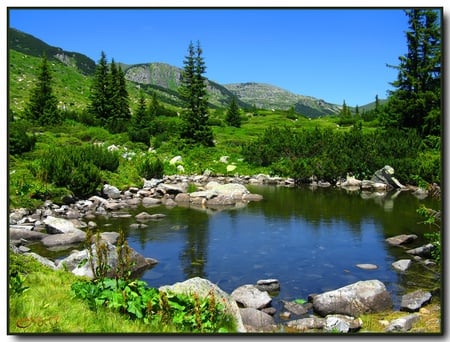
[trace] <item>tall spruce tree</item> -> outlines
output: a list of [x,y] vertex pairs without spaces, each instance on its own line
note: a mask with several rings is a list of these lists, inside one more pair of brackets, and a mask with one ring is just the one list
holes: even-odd
[[129,97],[126,86],[125,76],[120,66],[118,68],[113,58],[110,66],[108,88],[109,86],[109,93],[111,97],[110,102],[110,112],[107,121],[107,126],[111,132],[117,133],[126,131],[131,115],[129,107]]
[[39,72],[35,86],[31,91],[31,96],[29,102],[26,106],[25,111],[25,116],[32,121],[39,123],[41,125],[56,125],[61,123],[63,119],[61,111],[57,108],[57,100],[53,93],[52,84],[52,77],[47,58],[45,54],[43,54]]
[[227,110],[226,118],[225,119],[228,125],[233,126],[239,128],[241,125],[241,118],[238,105],[237,100],[235,96],[233,96],[231,100],[230,104]]
[[96,121],[102,125],[106,125],[110,112],[110,100],[111,96],[110,92],[110,88],[108,84],[109,80],[108,73],[109,72],[107,62],[106,55],[102,50],[100,59],[96,67],[91,87],[90,96],[90,103],[88,109],[92,116],[93,115]]
[[149,129],[149,121],[146,100],[143,92],[141,92],[139,98],[138,102],[138,106],[135,113],[132,115],[128,129],[128,135],[130,140],[134,142],[141,142],[147,145],[150,145],[150,139],[151,135]]
[[113,59],[109,68],[105,54],[102,50],[101,56],[96,68],[91,87],[90,98],[90,103],[88,109],[92,116],[93,115],[97,123],[105,127],[109,130],[114,133],[122,132],[126,131],[131,115],[129,107],[129,96],[126,87],[125,75],[119,65],[119,68]]
[[189,144],[201,144],[207,146],[214,146],[212,129],[208,124],[208,106],[206,78],[203,75],[206,70],[205,62],[202,56],[202,50],[198,41],[195,48],[191,41],[188,48],[188,54],[183,61],[184,67],[181,76],[180,94],[185,102],[186,107],[182,114],[181,137]]
[[400,127],[415,128],[423,136],[430,134],[440,135],[441,127],[440,123],[441,119],[441,33],[440,24],[442,19],[438,10],[430,9],[413,9],[404,11],[408,17],[409,29],[406,33],[407,46],[408,52],[404,55],[399,57],[400,64],[396,66],[389,66],[398,69],[398,79],[391,83],[396,89],[390,92],[388,107],[388,117],[386,123]]

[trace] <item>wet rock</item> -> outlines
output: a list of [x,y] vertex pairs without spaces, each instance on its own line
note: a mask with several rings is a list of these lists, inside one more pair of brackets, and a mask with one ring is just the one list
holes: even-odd
[[406,253],[417,256],[425,258],[428,258],[432,256],[431,253],[434,248],[433,244],[430,243],[413,249],[407,250]]
[[398,271],[403,272],[407,270],[410,266],[412,262],[410,259],[402,259],[392,263],[393,268],[397,270]]
[[250,308],[261,309],[270,305],[272,299],[266,291],[260,291],[256,286],[252,285],[242,285],[236,289],[231,293],[231,297],[237,302],[241,304],[243,307]]
[[361,269],[368,270],[373,270],[378,269],[378,266],[373,264],[358,264],[355,266]]
[[399,245],[407,244],[413,242],[418,236],[414,234],[402,234],[388,238],[385,240],[388,244],[396,246]]
[[280,290],[280,283],[278,279],[263,279],[257,281],[256,286],[260,291],[275,292]]
[[281,301],[285,309],[292,313],[296,314],[297,315],[303,315],[307,313],[308,313],[308,308],[303,305],[294,302],[286,301],[283,300]]
[[138,214],[135,217],[137,220],[142,221],[148,220],[161,219],[165,217],[165,215],[163,214],[150,214],[146,212],[142,212]]

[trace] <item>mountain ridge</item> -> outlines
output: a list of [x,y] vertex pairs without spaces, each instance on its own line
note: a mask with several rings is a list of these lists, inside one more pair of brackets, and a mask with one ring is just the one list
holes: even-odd
[[[313,118],[322,116],[338,114],[342,107],[341,105],[329,103],[322,99],[295,93],[272,84],[252,82],[221,84],[207,78],[207,88],[209,95],[209,102],[212,108],[223,108],[228,106],[232,97],[236,96],[239,106],[244,109],[257,108],[255,109],[293,110],[298,114]],[[13,28],[8,29],[8,48],[29,55],[42,58],[43,52],[49,57],[77,70],[84,75],[91,76],[95,73],[96,62],[81,53],[67,51],[61,48],[52,46],[29,34]],[[161,92],[166,92],[165,97],[172,99],[172,103],[181,103],[181,99],[177,98],[177,90],[181,82],[182,69],[163,62],[151,62],[149,63],[129,64],[119,63],[124,71],[126,80],[133,83],[137,86],[146,85],[157,89]],[[363,106],[371,106],[368,104]]]

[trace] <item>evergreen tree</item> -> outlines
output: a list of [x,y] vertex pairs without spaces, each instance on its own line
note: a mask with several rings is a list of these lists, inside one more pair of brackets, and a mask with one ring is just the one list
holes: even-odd
[[350,109],[346,104],[346,103],[344,99],[342,107],[339,114],[339,120],[340,124],[344,125],[345,124],[349,124],[353,122],[352,114]]
[[404,11],[408,17],[409,30],[406,34],[408,52],[404,55],[399,57],[400,66],[389,66],[398,69],[398,79],[391,83],[396,89],[391,91],[388,105],[389,115],[385,123],[399,127],[416,128],[422,136],[430,134],[440,135],[441,101],[441,36],[439,11],[427,9],[412,9]]
[[141,92],[139,97],[138,106],[136,111],[131,118],[130,124],[128,130],[128,134],[131,141],[136,142],[141,142],[149,146],[151,135],[149,129],[149,121],[148,114],[145,97],[143,92]]
[[227,111],[226,117],[225,119],[228,125],[233,126],[239,128],[241,125],[241,118],[239,110],[239,107],[235,96],[233,96],[230,104]]
[[25,116],[31,120],[40,124],[41,125],[56,125],[61,123],[63,118],[61,113],[57,107],[57,100],[53,93],[52,84],[52,77],[47,58],[43,53],[40,69],[35,87],[31,91],[31,98],[25,109]]
[[91,87],[90,98],[90,104],[88,110],[100,124],[104,125],[106,124],[110,114],[110,100],[111,96],[110,92],[108,72],[108,67],[106,57],[106,55],[102,50],[100,59],[96,67]]
[[110,112],[107,121],[107,125],[110,131],[116,133],[126,131],[128,123],[131,117],[131,114],[129,108],[129,98],[126,86],[125,76],[120,66],[118,68],[113,58],[111,63],[109,75],[108,91],[111,97],[110,104]]
[[191,41],[188,50],[188,54],[183,61],[184,67],[181,77],[182,83],[180,89],[180,94],[185,102],[186,108],[182,115],[181,138],[185,140],[187,143],[200,144],[207,146],[214,146],[212,129],[208,125],[208,105],[207,98],[206,79],[203,75],[206,70],[205,62],[202,56],[202,50],[198,41],[196,48]]

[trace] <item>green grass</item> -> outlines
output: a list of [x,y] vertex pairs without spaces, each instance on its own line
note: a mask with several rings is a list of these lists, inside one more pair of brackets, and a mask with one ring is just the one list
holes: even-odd
[[69,272],[62,270],[55,271],[41,264],[31,257],[21,255],[11,254],[9,259],[10,265],[10,272],[16,271],[20,273],[24,281],[22,285],[26,290],[20,294],[10,289],[8,305],[8,334],[16,335],[29,334],[130,334],[190,333],[191,332],[177,328],[170,322],[151,321],[146,323],[139,319],[134,320],[116,311],[101,306],[93,310],[89,308],[88,303],[75,297],[71,290],[71,285],[81,279]]
[[141,322],[128,320],[122,314],[105,309],[90,310],[86,303],[73,297],[70,290],[71,284],[80,278],[67,271],[55,271],[37,262],[34,258],[12,254],[10,254],[10,268],[17,269],[25,274],[24,284],[29,289],[20,295],[16,295],[10,292],[8,307],[8,333],[14,334],[91,333],[132,333],[163,332],[171,329],[171,327],[146,325]]

